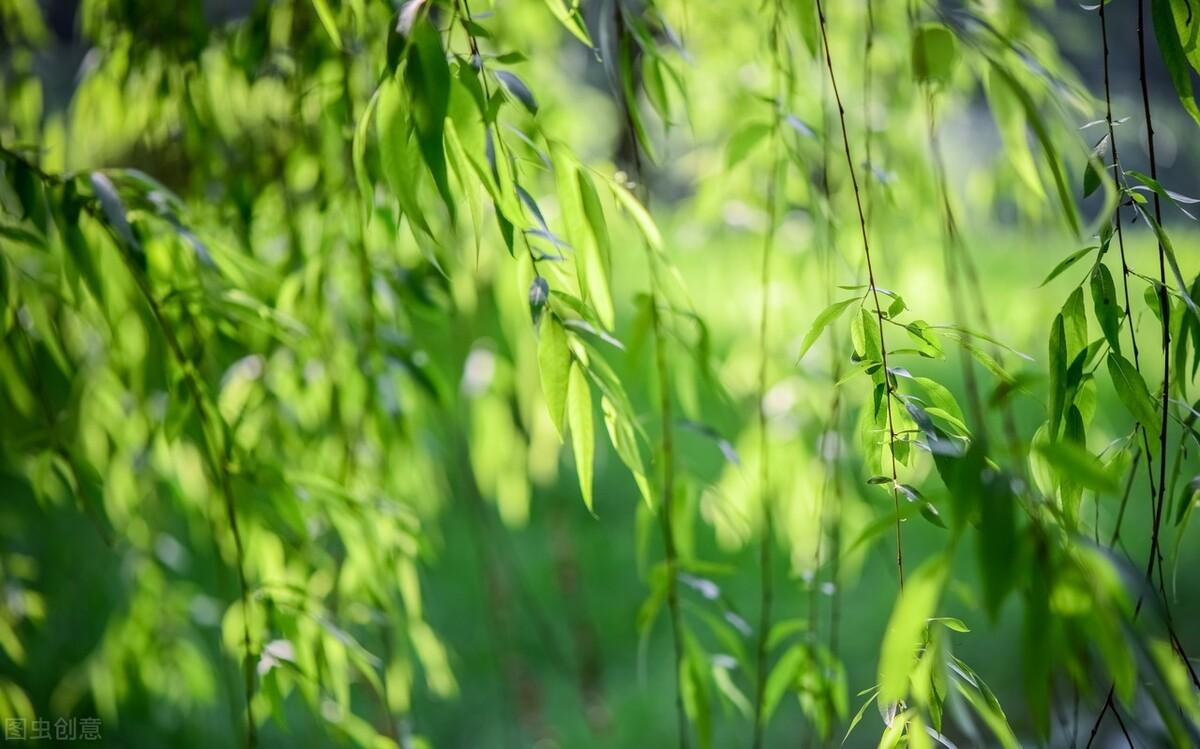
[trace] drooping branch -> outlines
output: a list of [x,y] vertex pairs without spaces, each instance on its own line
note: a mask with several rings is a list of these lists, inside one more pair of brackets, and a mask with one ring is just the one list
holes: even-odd
[[897,466],[894,450],[896,439],[892,405],[892,377],[888,365],[888,355],[883,321],[884,317],[877,287],[864,207],[850,146],[844,107],[836,79],[829,42],[824,4],[822,0],[816,0],[818,18],[825,60],[838,114],[844,152],[854,194],[868,275],[868,280],[874,304],[879,336],[885,393],[884,394],[889,442],[888,447],[891,475],[891,490],[896,518],[895,530],[896,548],[896,562],[900,588],[904,587],[904,571]]

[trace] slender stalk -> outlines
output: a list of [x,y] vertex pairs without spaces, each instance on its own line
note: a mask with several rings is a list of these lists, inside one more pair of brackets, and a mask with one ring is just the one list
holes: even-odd
[[[1158,293],[1162,317],[1161,349],[1163,366],[1159,439],[1158,494],[1154,507],[1151,546],[1147,569],[1147,579],[1152,579],[1153,565],[1157,563],[1159,575],[1159,590],[1162,598],[1167,628],[1177,652],[1187,668],[1193,682],[1200,687],[1200,681],[1187,656],[1175,631],[1170,604],[1165,589],[1160,533],[1167,491],[1166,468],[1170,402],[1169,398],[1170,378],[1170,303],[1167,291],[1166,252],[1161,240],[1157,243],[1159,267]],[[1149,165],[1151,177],[1157,181],[1158,176],[1153,125],[1146,68],[1144,22],[1144,0],[1138,0],[1138,21],[1139,77],[1147,134]],[[1162,226],[1161,200],[1158,191],[1153,191],[1153,201],[1156,224]]]
[[680,749],[686,749],[690,746],[687,715],[684,705],[680,671],[684,659],[683,648],[683,622],[678,593],[678,557],[675,541],[674,525],[675,459],[670,388],[670,374],[666,352],[666,341],[658,305],[657,281],[650,300],[653,333],[655,338],[656,367],[660,394],[661,448],[663,467],[663,492],[660,518],[667,569],[667,603],[673,637],[676,686],[676,707]]
[[[875,42],[876,30],[876,21],[873,0],[865,0],[865,8],[866,18],[863,53],[863,102],[862,106],[863,118],[864,148],[869,182],[870,174],[875,168],[872,154],[871,95],[873,84],[873,72],[871,64],[871,58]],[[869,216],[870,203],[869,201],[870,193],[869,187],[867,193],[868,200],[867,211]]]
[[[1109,42],[1105,7],[1106,3],[1101,3],[1099,9],[1102,40],[1102,50],[1107,133],[1112,154],[1112,163],[1115,180],[1120,188],[1124,181],[1123,172],[1120,164],[1118,147],[1112,113],[1110,79]],[[1124,313],[1129,332],[1135,368],[1140,375],[1140,354],[1132,314],[1132,309],[1129,292],[1129,278],[1131,274],[1126,255],[1121,219],[1119,202],[1114,216],[1114,222],[1122,268],[1122,281],[1124,300]],[[1140,421],[1134,428],[1141,434],[1143,450],[1148,457],[1146,467],[1152,498],[1156,492],[1156,484],[1153,471],[1152,453],[1150,447],[1149,436]],[[1120,527],[1129,494],[1127,486],[1120,508],[1110,545],[1114,545],[1119,535]]]
[[[765,404],[768,382],[768,331],[770,263],[779,217],[778,194],[783,170],[780,155],[780,122],[782,107],[782,86],[777,83],[775,109],[772,127],[772,157],[767,187],[768,219],[761,256],[760,279],[760,358],[758,376],[757,409],[759,437],[760,495],[763,521],[760,542],[760,616],[756,649],[756,678],[752,748],[758,749],[762,747],[765,718],[765,697],[769,656],[768,639],[771,626],[771,611],[773,594],[772,563],[772,546],[774,542],[774,517],[769,485],[768,425]],[[781,63],[780,4],[777,0],[771,29],[773,50],[777,69]],[[777,82],[782,80],[782,71],[776,69]]]
[[[1152,575],[1154,561],[1160,554],[1159,545],[1161,514],[1166,488],[1166,449],[1168,434],[1168,419],[1170,364],[1169,302],[1166,290],[1165,251],[1160,241],[1158,247],[1159,269],[1159,298],[1162,315],[1161,347],[1163,364],[1162,409],[1159,438],[1160,453],[1157,500],[1152,497],[1152,524],[1150,558],[1147,575]],[[1157,181],[1157,160],[1146,67],[1144,16],[1144,0],[1137,0],[1138,18],[1137,27],[1140,89],[1146,126],[1150,176]],[[1161,203],[1158,193],[1153,192],[1153,202],[1156,222],[1161,226]]]
[[826,64],[837,108],[845,155],[855,198],[870,287],[874,303],[880,338],[889,439],[888,448],[892,481],[891,489],[896,517],[895,531],[896,547],[896,562],[900,588],[904,586],[903,552],[897,483],[898,475],[894,449],[896,437],[892,409],[892,382],[888,364],[887,346],[884,331],[884,318],[876,283],[862,198],[851,153],[844,108],[838,87],[833,65],[827,30],[827,24],[823,0],[817,0],[816,4]]
[[[1099,8],[1102,39],[1104,91],[1106,114],[1106,120],[1115,178],[1119,185],[1123,181],[1113,120],[1111,100],[1110,80],[1109,43],[1105,9],[1106,3],[1102,2]],[[1122,224],[1120,218],[1120,207],[1119,202],[1115,212],[1114,222],[1122,268],[1122,273],[1125,313],[1130,328],[1129,333],[1135,365],[1140,368],[1140,356],[1136,333],[1133,326],[1128,282],[1130,271],[1126,256]]]
[[[212,414],[194,365],[183,349],[174,330],[160,304],[128,253],[120,238],[112,233],[130,274],[152,313],[177,364],[183,373],[185,385],[194,403],[208,450],[210,468],[216,476],[235,549],[240,603],[242,611],[243,659],[243,671],[246,707],[248,749],[257,747],[257,722],[252,709],[255,690],[255,661],[252,652],[249,618],[249,592],[245,567],[244,546],[237,516],[229,466],[231,441],[227,426],[219,414]],[[111,226],[105,221],[105,225],[112,232]]]
[[[670,371],[666,348],[667,340],[659,304],[659,284],[657,260],[652,249],[646,244],[647,261],[650,274],[650,290],[651,326],[655,344],[655,364],[659,394],[659,414],[662,432],[660,446],[662,465],[662,506],[659,513],[666,568],[666,600],[673,641],[675,684],[675,700],[679,749],[689,749],[690,743],[688,720],[684,702],[681,670],[684,662],[684,622],[678,594],[678,572],[679,562],[675,536],[675,447],[674,443]],[[642,186],[643,200],[648,203],[649,194],[645,184],[640,151],[630,107],[636,106],[636,102],[620,100],[634,163],[633,167],[637,183]],[[619,36],[627,32],[619,3],[614,3],[615,25]]]
[[[1150,551],[1147,558],[1146,579],[1152,581],[1155,562],[1159,557],[1159,544],[1162,507],[1166,489],[1166,447],[1168,434],[1170,361],[1169,302],[1166,292],[1165,251],[1160,241],[1158,245],[1159,269],[1159,299],[1162,316],[1161,348],[1163,360],[1162,411],[1159,435],[1160,454],[1157,491],[1154,490],[1152,477],[1151,500],[1152,522]],[[1157,163],[1146,67],[1144,0],[1138,0],[1137,7],[1138,18],[1136,27],[1138,43],[1139,80],[1147,135],[1147,147],[1151,177],[1157,180]],[[1100,8],[1104,40],[1106,100],[1108,127],[1112,133],[1111,109],[1109,105],[1106,22],[1103,2]],[[1113,701],[1113,687],[1110,686],[1104,705],[1093,725],[1088,744],[1090,748],[1105,714],[1110,710],[1116,711]],[[1156,191],[1153,196],[1156,223],[1161,226],[1161,202]],[[1144,599],[1144,595],[1139,595],[1134,613],[1135,620],[1140,613]],[[1120,521],[1118,517],[1118,524],[1113,536],[1114,541],[1119,537]],[[1147,465],[1151,465],[1153,458],[1147,446]],[[1168,618],[1168,629],[1173,629]],[[1115,140],[1113,144],[1115,157]]]

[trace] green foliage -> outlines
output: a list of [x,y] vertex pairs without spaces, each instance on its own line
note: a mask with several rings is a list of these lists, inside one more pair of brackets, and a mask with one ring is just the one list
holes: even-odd
[[[1185,624],[1195,579],[1190,520],[1200,495],[1194,381],[1200,361],[1200,313],[1189,197],[1161,181],[1151,139],[1146,174],[1120,162],[1155,133],[1146,87],[1143,127],[1117,128],[1109,85],[1111,5],[1065,10],[1006,1],[945,10],[925,4],[773,0],[756,9],[665,0],[471,4],[463,0],[280,0],[218,18],[204,2],[85,1],[73,44],[91,49],[73,82],[44,66],[59,53],[55,4],[0,0],[0,477],[8,500],[0,516],[0,720],[102,717],[106,741],[124,746],[717,746],[864,741],[884,746],[1014,746],[1059,740],[1049,718],[1073,702],[1118,717],[1149,745],[1200,743],[1194,635]],[[1151,0],[1152,40],[1183,111],[1200,124],[1190,76],[1200,67],[1195,21],[1186,2]],[[1104,100],[1090,93],[1059,55],[1041,12],[1093,33],[1105,68]],[[963,126],[986,108],[999,136],[992,155]],[[1191,136],[1177,136],[1179,159],[1195,158]]]

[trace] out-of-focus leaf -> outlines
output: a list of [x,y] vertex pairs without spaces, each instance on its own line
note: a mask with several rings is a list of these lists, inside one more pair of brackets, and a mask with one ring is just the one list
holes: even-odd
[[939,555],[929,560],[908,577],[886,627],[880,655],[879,672],[880,699],[888,703],[897,702],[907,696],[909,679],[917,649],[928,620],[934,615],[946,577],[947,564],[945,557]]
[[1171,7],[1171,0],[1151,0],[1151,12],[1155,34],[1162,59],[1184,110],[1200,125],[1200,111],[1195,100],[1189,67]]
[[1118,487],[1118,479],[1094,456],[1081,446],[1069,441],[1050,442],[1038,445],[1037,449],[1062,478],[1079,484],[1084,487],[1100,493],[1114,493]]
[[456,198],[450,188],[444,146],[445,119],[448,111],[450,90],[450,74],[440,33],[430,20],[424,19],[416,22],[412,31],[412,46],[405,67],[405,79],[411,98],[412,118],[423,158],[452,220],[456,213]]
[[538,349],[538,358],[543,394],[552,422],[561,438],[563,432],[563,428],[571,360],[566,331],[557,318],[551,315],[545,318],[541,326]]
[[579,362],[572,362],[570,366],[567,409],[576,471],[585,505],[589,511],[594,513],[593,502],[593,470],[595,445],[592,402],[590,387]]
[[335,15],[329,5],[328,0],[312,0],[313,6],[320,22],[330,37],[337,49],[341,50],[343,45],[339,29],[338,28]]
[[945,84],[950,81],[958,64],[958,42],[953,32],[944,25],[929,23],[918,27],[913,34],[911,48],[911,60],[914,74],[918,80],[927,83]]

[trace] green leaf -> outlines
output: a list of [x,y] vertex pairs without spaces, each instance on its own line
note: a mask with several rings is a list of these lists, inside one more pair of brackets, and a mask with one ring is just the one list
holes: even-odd
[[1135,418],[1140,422],[1148,434],[1155,434],[1157,429],[1155,410],[1149,391],[1142,377],[1133,364],[1116,352],[1110,352],[1107,362],[1107,367],[1118,397]]
[[1111,142],[1109,135],[1105,134],[1091,151],[1083,179],[1083,197],[1088,197],[1099,188],[1103,181]]
[[751,122],[740,128],[730,139],[726,148],[726,167],[730,168],[740,164],[771,131],[771,127],[768,123],[760,122]]
[[939,555],[929,560],[909,576],[888,621],[881,648],[879,671],[880,698],[886,703],[897,702],[907,696],[909,678],[927,621],[934,615],[946,577],[946,557]]
[[356,182],[360,193],[363,227],[368,226],[374,202],[374,191],[366,165],[366,150],[370,127],[374,111],[379,100],[381,89],[376,89],[369,100],[356,126],[352,141],[352,160]]
[[923,377],[915,377],[914,381],[925,390],[933,406],[944,411],[960,422],[965,422],[965,418],[957,401],[949,389],[934,380]]
[[545,317],[541,328],[538,349],[538,358],[543,394],[551,420],[561,439],[563,428],[571,360],[566,331],[556,316],[550,315]]
[[593,502],[593,471],[595,446],[592,401],[589,384],[578,362],[573,362],[570,366],[567,409],[576,471],[585,505],[594,515]]
[[633,43],[629,35],[621,35],[619,42],[618,56],[620,80],[623,94],[623,106],[637,141],[651,162],[657,161],[653,144],[645,125],[639,106],[637,92],[638,88],[635,78]]
[[1117,490],[1119,481],[1099,460],[1082,446],[1067,440],[1038,444],[1036,448],[1054,470],[1060,474],[1060,480],[1073,482],[1098,493],[1112,493]]
[[90,176],[90,182],[94,192],[99,200],[109,226],[113,229],[128,250],[132,251],[144,261],[144,256],[141,246],[128,221],[125,207],[112,182],[106,175],[100,172],[93,172]]
[[1191,73],[1175,22],[1170,0],[1151,0],[1151,13],[1156,37],[1162,58],[1176,92],[1183,107],[1198,125],[1200,125],[1200,110],[1197,106],[1192,86]]
[[451,78],[440,33],[429,19],[421,19],[413,26],[412,45],[405,69],[405,78],[411,97],[412,116],[421,153],[452,220],[455,215],[456,198],[450,189],[444,146],[445,119],[448,112]]
[[914,32],[911,49],[911,58],[914,75],[920,82],[944,84],[949,83],[958,64],[958,41],[952,31],[944,25],[931,23],[922,25]]
[[1041,283],[1038,288],[1043,287],[1088,254],[1097,249],[1097,246],[1090,246],[1079,250],[1073,253],[1057,264]]
[[1189,286],[1182,275],[1170,237],[1160,224],[1139,204],[1135,204],[1135,209],[1138,213],[1154,231],[1160,247],[1166,258],[1178,285],[1178,289],[1185,303],[1195,316],[1200,321],[1200,309],[1189,293]]
[[797,360],[799,361],[819,338],[826,328],[835,321],[850,305],[860,301],[859,296],[836,302],[827,307],[819,314],[803,340]]
[[1014,170],[1021,181],[1038,201],[1045,200],[1045,191],[1028,143],[1027,123],[1020,101],[1009,84],[994,71],[990,71],[985,81],[986,92],[992,113],[1004,145],[1005,160]]
[[1005,85],[1021,104],[1028,122],[1041,146],[1055,183],[1055,187],[1067,221],[1072,231],[1076,233],[1080,233],[1080,219],[1078,209],[1074,202],[1067,177],[1050,132],[1042,118],[1041,110],[1037,103],[1016,77],[996,61],[992,59],[992,69],[996,74],[993,81]]
[[397,81],[389,80],[381,87],[376,121],[378,130],[380,159],[383,174],[392,192],[396,196],[402,212],[414,230],[419,230],[427,237],[432,238],[432,233],[420,205],[419,194],[424,175],[420,169],[421,155],[413,136],[409,109],[401,87]]
[[1086,348],[1089,342],[1087,318],[1085,308],[1083,288],[1079,287],[1073,291],[1064,304],[1062,310],[1066,347],[1067,361],[1073,361],[1077,354]]
[[548,283],[543,276],[536,276],[531,283],[529,287],[528,298],[531,316],[534,326],[539,323],[543,312],[548,302],[550,292]]
[[1067,386],[1067,358],[1063,316],[1060,311],[1053,322],[1049,339],[1049,367],[1051,399],[1049,408],[1050,436],[1051,441],[1056,440],[1065,406]]
[[797,676],[807,660],[805,648],[801,645],[793,645],[779,659],[771,670],[767,678],[763,694],[762,717],[764,723],[768,721],[781,700],[791,686],[795,683]]
[[1113,350],[1119,353],[1120,349],[1119,334],[1123,309],[1119,304],[1114,281],[1107,267],[1102,263],[1098,263],[1091,275],[1091,289],[1094,312],[1106,339]]
[[496,77],[513,96],[532,114],[537,115],[538,105],[532,92],[521,78],[510,72],[501,70],[494,71]]
[[653,219],[647,210],[637,198],[624,186],[610,179],[608,184],[614,196],[624,209],[628,211],[647,242],[655,250],[661,250],[663,245],[662,237]]
[[615,314],[609,282],[611,275],[611,244],[602,205],[592,180],[583,170],[577,170],[577,175],[584,214],[590,227],[594,242],[587,245],[584,266],[586,270],[587,284],[590,299],[602,323],[610,329],[614,326]]
[[313,6],[320,22],[330,37],[337,49],[341,50],[343,45],[339,30],[336,22],[336,18],[328,3],[328,0],[312,0]]
[[560,0],[544,0],[547,7],[567,30],[580,41],[590,48],[595,47],[589,35],[581,12],[577,2],[568,7]]

